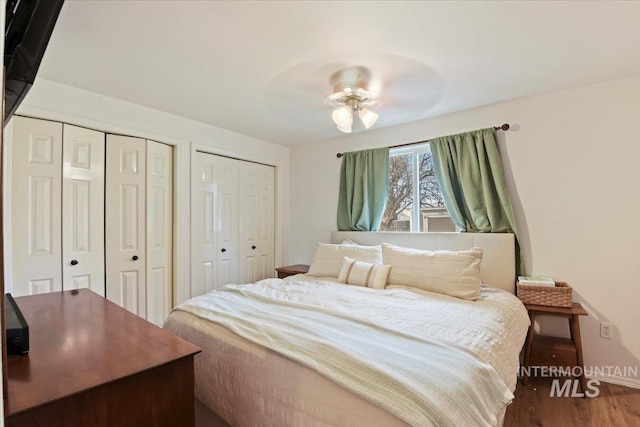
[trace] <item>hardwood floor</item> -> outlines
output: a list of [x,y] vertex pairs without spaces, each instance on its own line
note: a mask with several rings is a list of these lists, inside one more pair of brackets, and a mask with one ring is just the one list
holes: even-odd
[[551,379],[547,378],[531,378],[527,385],[518,384],[515,394],[515,400],[508,408],[505,418],[504,427],[526,427],[533,426],[556,427],[636,427],[640,426],[640,390],[606,383],[601,383],[599,387],[600,392],[598,397],[590,398],[550,397]]

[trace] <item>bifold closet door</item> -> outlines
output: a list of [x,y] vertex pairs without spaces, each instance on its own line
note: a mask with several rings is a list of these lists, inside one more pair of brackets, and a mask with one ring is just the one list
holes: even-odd
[[274,277],[274,167],[238,160],[201,152],[197,152],[194,157],[192,184],[192,282],[191,295],[196,296],[231,283],[250,283],[268,277]]
[[269,166],[239,160],[239,283],[252,283],[265,278],[273,277],[275,267],[274,258],[274,168]]
[[192,241],[191,296],[201,295],[216,288],[217,268],[217,251],[216,228],[217,206],[217,194],[216,177],[218,169],[217,162],[218,156],[197,152],[194,157],[194,163],[192,167]]
[[12,151],[11,226],[12,264],[12,296],[21,296],[58,291],[62,290],[62,235],[61,231],[62,171],[62,124],[54,122],[14,116],[11,135]]
[[218,166],[217,183],[217,205],[218,211],[216,221],[218,256],[217,288],[233,283],[238,283],[238,226],[239,222],[238,191],[238,160],[224,157],[219,157],[217,161]]
[[258,280],[259,272],[259,199],[259,172],[257,164],[243,161],[239,161],[239,251],[239,283],[252,283]]
[[62,269],[64,290],[88,288],[101,296],[105,296],[104,267],[104,185],[105,145],[105,133],[64,124],[63,132],[62,235]]
[[230,283],[238,283],[238,160],[197,152],[194,159],[192,183],[192,195],[193,199],[192,218],[192,295],[197,296]]
[[275,168],[271,166],[259,165],[259,219],[259,279],[274,277],[275,273]]
[[104,297],[104,133],[55,122],[21,117],[15,117],[13,121],[12,148],[12,251],[13,295],[17,296],[83,288],[89,288]]
[[167,318],[172,307],[172,282],[173,272],[172,268],[173,216],[173,156],[172,147],[158,142],[147,140],[147,243],[146,250],[147,270],[146,274],[147,280],[147,320],[161,326]]
[[12,145],[11,231],[13,296],[18,296],[82,288],[88,288],[156,324],[163,323],[172,307],[173,255],[173,151],[171,146],[143,139],[116,135],[106,135],[102,132],[45,120],[15,117],[12,122],[10,138]]
[[106,188],[105,225],[106,295],[108,299],[142,317],[146,317],[146,259],[145,254],[146,246],[145,231],[146,193],[146,140],[138,138],[108,134],[106,141]]

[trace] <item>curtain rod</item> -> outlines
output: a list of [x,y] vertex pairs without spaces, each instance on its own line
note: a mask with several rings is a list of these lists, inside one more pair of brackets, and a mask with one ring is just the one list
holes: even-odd
[[[388,147],[391,148],[396,148],[414,145],[421,144],[429,142],[429,140],[422,140],[424,141],[419,141],[408,143],[395,145]],[[494,127],[495,130],[501,130],[505,131],[509,130],[510,126],[508,123],[503,124],[503,125]],[[336,156],[337,158],[341,158],[343,157],[343,153],[337,153]]]

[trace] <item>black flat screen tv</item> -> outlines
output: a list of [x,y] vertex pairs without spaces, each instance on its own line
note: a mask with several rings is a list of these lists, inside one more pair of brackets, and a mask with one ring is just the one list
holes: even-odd
[[39,67],[64,1],[65,0],[8,0],[6,5],[5,37],[4,44],[5,88],[4,94],[5,100],[5,112],[4,123],[6,124],[26,95],[33,84]]

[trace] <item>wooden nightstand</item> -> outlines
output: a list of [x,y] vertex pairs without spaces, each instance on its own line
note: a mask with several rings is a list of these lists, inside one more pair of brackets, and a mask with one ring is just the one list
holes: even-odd
[[[579,321],[579,316],[588,314],[579,303],[573,303],[572,307],[568,308],[525,304],[528,311],[531,322],[525,345],[524,368],[532,366],[547,366],[569,367],[579,366],[583,369],[579,379],[583,393],[586,389],[586,382],[584,374],[584,366]],[[568,318],[571,338],[559,338],[534,334],[534,323],[537,314],[557,316]],[[524,382],[526,382],[528,375],[525,369]]]
[[299,274],[303,274],[308,272],[310,265],[296,264],[298,265],[294,265],[276,268],[277,276],[278,278],[282,279],[289,276]]

